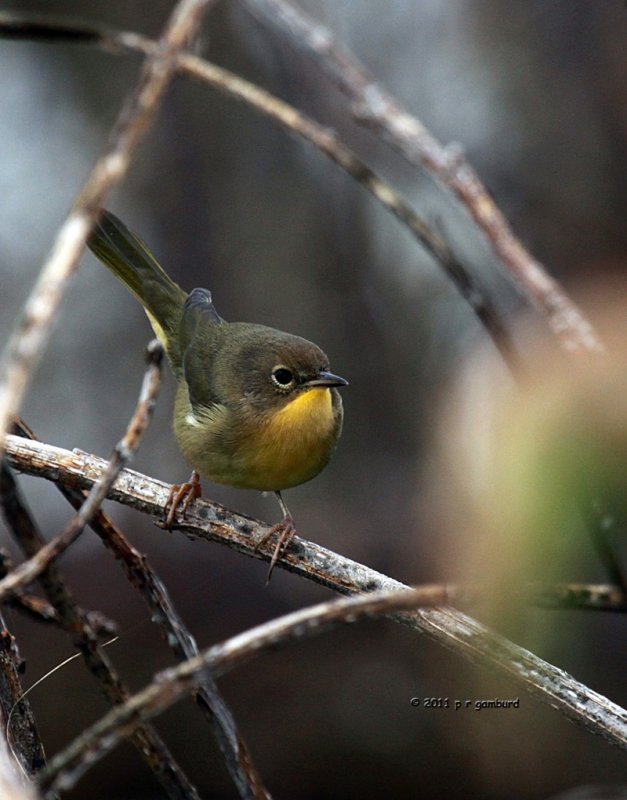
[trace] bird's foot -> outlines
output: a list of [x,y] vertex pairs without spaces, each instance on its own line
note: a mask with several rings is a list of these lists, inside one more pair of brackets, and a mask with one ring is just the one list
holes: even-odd
[[282,521],[271,527],[255,546],[255,550],[259,550],[276,534],[278,534],[277,541],[272,554],[271,560],[266,582],[266,587],[270,581],[273,570],[277,562],[286,552],[296,533],[295,523],[291,515],[286,514]]
[[174,523],[176,514],[180,508],[183,518],[185,518],[186,512],[190,504],[193,500],[201,497],[202,493],[199,474],[194,470],[188,482],[178,485],[172,485],[168,499],[165,508],[165,518],[163,527],[170,531]]

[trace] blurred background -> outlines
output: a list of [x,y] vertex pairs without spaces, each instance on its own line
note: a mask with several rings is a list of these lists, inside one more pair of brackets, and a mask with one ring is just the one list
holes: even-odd
[[[335,371],[347,378],[344,433],[334,459],[319,478],[286,494],[300,534],[405,582],[446,581],[460,574],[459,549],[445,513],[450,496],[446,473],[431,455],[442,409],[461,384],[455,378],[480,347],[505,375],[470,309],[412,236],[359,186],[312,148],[210,88],[177,77],[110,207],[144,238],[165,268],[185,289],[207,285],[225,319],[259,322],[302,335],[322,345]],[[627,262],[627,8],[617,0],[458,0],[454,3],[406,0],[298,0],[298,5],[330,28],[442,143],[459,142],[524,243],[586,308],[587,286],[621,278]],[[624,754],[522,693],[517,686],[388,621],[343,629],[255,660],[219,681],[266,784],[276,798],[546,798],[579,786],[626,783]],[[57,231],[104,144],[141,62],[81,46],[0,41],[0,275],[0,333],[6,341]],[[85,255],[24,405],[23,416],[45,442],[107,456],[123,431],[137,397],[150,328],[138,304],[90,254]],[[333,129],[440,230],[504,314],[513,315],[522,303],[483,239],[453,198],[352,122],[346,100],[313,64],[234,0],[223,0],[208,17],[196,51],[265,87]],[[106,508],[160,575],[201,648],[293,609],[329,598],[329,593],[279,570],[265,590],[266,564],[214,545],[163,532],[139,514],[107,502]],[[95,536],[88,531],[60,564],[82,607],[100,610],[119,622],[122,636],[108,651],[126,681],[136,691],[173,660],[141,602]],[[506,634],[621,705],[627,705],[625,619],[588,612],[531,610]],[[30,697],[50,756],[106,711],[91,677],[76,659],[36,689]],[[205,798],[236,797],[202,715],[186,700],[155,723]],[[1,2],[0,9],[61,14],[156,36],[173,5],[172,1],[17,0]],[[68,798],[157,798],[161,790],[129,744],[92,769]],[[174,382],[168,374],[153,422],[133,468],[172,483],[190,474],[169,431]],[[26,687],[72,652],[62,634],[6,612],[27,664]],[[57,533],[70,516],[69,507],[47,482],[26,477],[19,480],[47,537]],[[204,495],[270,522],[279,518],[274,498],[205,484]],[[468,700],[521,697],[518,710],[453,711],[410,707],[413,696]],[[577,579],[596,581],[605,577],[585,537],[580,538]],[[481,371],[471,369],[465,380],[482,382]],[[1,544],[13,549],[3,527]]]

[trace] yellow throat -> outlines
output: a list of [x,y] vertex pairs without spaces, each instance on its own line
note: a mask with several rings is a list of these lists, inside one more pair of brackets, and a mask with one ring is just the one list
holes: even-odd
[[316,387],[302,393],[267,420],[255,438],[255,447],[247,455],[248,468],[265,475],[269,488],[288,488],[299,484],[315,476],[329,459],[333,448],[336,423],[330,388]]

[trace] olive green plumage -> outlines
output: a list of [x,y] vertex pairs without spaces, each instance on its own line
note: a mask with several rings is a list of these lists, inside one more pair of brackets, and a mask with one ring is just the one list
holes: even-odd
[[212,481],[245,488],[276,491],[303,483],[316,475],[328,463],[341,431],[343,412],[337,387],[347,382],[329,372],[328,358],[318,346],[302,338],[261,325],[225,322],[216,312],[208,289],[194,289],[188,296],[162,269],[141,239],[112,214],[104,211],[88,242],[90,249],[138,299],[145,309],[154,331],[164,346],[178,382],[173,427],[180,448],[194,469]]

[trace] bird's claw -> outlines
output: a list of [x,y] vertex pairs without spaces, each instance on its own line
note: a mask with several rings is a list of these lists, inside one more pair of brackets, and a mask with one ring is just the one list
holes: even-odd
[[286,552],[296,533],[296,530],[293,518],[289,515],[285,515],[282,521],[271,527],[257,543],[255,547],[256,551],[260,549],[276,534],[278,534],[277,542],[273,550],[266,582],[266,587],[270,581],[272,573],[277,562]]
[[199,475],[196,471],[193,471],[189,481],[179,485],[172,485],[168,499],[165,508],[165,518],[163,527],[170,531],[174,523],[179,506],[184,520],[189,504],[194,500],[201,497],[202,493]]

